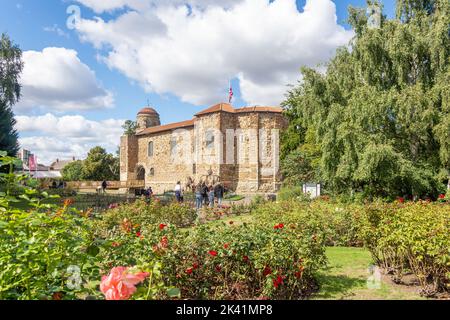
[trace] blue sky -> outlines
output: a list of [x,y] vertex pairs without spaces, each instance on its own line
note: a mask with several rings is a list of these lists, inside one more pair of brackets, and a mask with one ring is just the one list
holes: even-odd
[[[263,10],[264,21],[258,25],[258,18],[251,11],[251,6],[263,0],[238,0],[248,4],[233,4],[227,13],[216,13],[209,7],[198,7],[197,17],[174,20],[165,6],[159,6],[158,1],[150,8],[141,8],[139,3],[135,6],[136,0],[122,0],[131,7],[103,11],[96,4],[106,1],[86,0],[75,1],[65,0],[36,1],[32,0],[0,0],[0,32],[6,32],[26,53],[28,64],[47,61],[55,73],[48,74],[37,66],[30,66],[26,73],[23,103],[15,109],[18,119],[22,145],[41,155],[42,162],[51,162],[51,158],[84,157],[87,149],[95,144],[101,144],[110,151],[118,144],[119,131],[100,127],[117,125],[118,121],[135,118],[136,112],[148,102],[159,111],[163,123],[185,120],[214,102],[227,100],[227,75],[231,78],[235,94],[234,106],[274,104],[282,100],[278,95],[285,85],[299,79],[298,66],[326,62],[338,45],[343,45],[352,33],[346,22],[348,5],[365,7],[365,0],[345,0],[333,1],[336,5],[337,25],[332,21],[332,11],[322,17],[320,11],[331,10],[327,0],[315,0],[315,8],[307,19],[298,20],[307,0],[297,0],[298,11],[283,20],[279,14],[289,12],[289,6]],[[66,10],[70,5],[79,5],[84,23],[80,30],[69,30],[66,25],[68,17]],[[71,96],[62,91],[72,87],[87,95],[85,100],[74,98],[70,104],[58,106],[56,95]],[[46,81],[71,77],[75,82],[78,75],[85,85],[69,82],[59,91],[51,92]],[[61,78],[56,74],[58,66],[54,61],[76,61],[72,65],[80,70],[61,69]],[[112,25],[134,10],[144,19],[139,23],[130,18],[123,24]],[[242,32],[234,32],[226,23],[240,23],[247,20],[255,21],[255,26],[241,25]],[[395,4],[393,0],[384,0],[384,13],[392,18]],[[307,31],[314,28],[316,21],[329,21],[324,28],[318,28],[317,40]],[[303,21],[297,33],[287,33],[285,28],[294,29],[295,21]],[[297,38],[302,49],[297,51],[290,38]],[[82,136],[86,129],[98,132],[88,134],[90,140]],[[59,51],[43,53],[46,48],[59,48]],[[251,59],[256,52],[261,52],[261,58]],[[135,52],[136,57],[130,57],[126,51]],[[33,82],[43,83],[41,87],[35,88]],[[159,25],[168,32],[156,31]],[[64,141],[70,141],[73,146],[64,146]],[[67,123],[71,124],[67,132],[63,133]],[[264,52],[274,43],[273,51]],[[172,49],[187,53],[173,54]],[[90,107],[89,103],[95,99],[96,106]],[[275,2],[290,2],[294,0],[276,0]],[[132,37],[141,37],[142,41],[135,41]],[[103,23],[97,23],[96,17],[100,17]],[[260,31],[268,36],[255,35]],[[177,37],[187,29],[186,35]],[[288,77],[285,68],[290,68]],[[89,87],[96,87],[91,93]],[[83,122],[77,127],[77,121]],[[46,125],[57,127],[50,129]],[[279,53],[279,57],[271,58]]]

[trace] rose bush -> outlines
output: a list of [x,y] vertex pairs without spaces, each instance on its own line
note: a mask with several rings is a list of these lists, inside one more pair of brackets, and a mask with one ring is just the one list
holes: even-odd
[[385,204],[375,203],[367,206],[361,229],[361,236],[364,240],[366,247],[370,250],[375,261],[389,273],[393,275],[394,281],[400,282],[406,271],[410,271],[415,274],[422,288],[422,293],[427,296],[432,296],[443,290],[449,290],[450,276],[450,208],[449,204],[443,204],[421,201],[415,203],[411,202],[402,204]]

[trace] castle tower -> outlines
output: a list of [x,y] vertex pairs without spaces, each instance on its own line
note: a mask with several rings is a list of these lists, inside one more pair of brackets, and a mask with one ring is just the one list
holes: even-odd
[[137,118],[138,131],[144,130],[144,129],[152,127],[160,126],[161,124],[159,115],[155,109],[149,107],[145,107],[147,108],[144,108],[138,113]]

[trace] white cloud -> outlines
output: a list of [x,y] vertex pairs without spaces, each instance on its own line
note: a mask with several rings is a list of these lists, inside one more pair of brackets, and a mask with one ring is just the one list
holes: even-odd
[[67,38],[70,38],[70,35],[62,29],[56,24],[52,25],[54,26],[48,26],[43,28],[44,31],[48,32],[55,33],[59,36]]
[[[120,13],[117,18],[107,21],[97,18],[92,20],[82,19],[78,26],[79,38],[107,51],[102,60],[111,68],[117,69],[131,79],[140,83],[147,91],[160,94],[173,93],[184,101],[200,105],[215,103],[226,99],[229,78],[240,78],[242,96],[250,104],[276,105],[282,101],[288,84],[295,84],[300,77],[299,68],[304,65],[313,67],[330,59],[338,46],[346,45],[353,35],[353,31],[347,31],[337,23],[335,4],[330,0],[307,0],[303,12],[298,11],[295,0],[276,0],[271,3],[267,0],[212,1],[168,1],[164,2],[123,0],[112,1],[78,0],[99,12],[124,7],[134,9]],[[186,6],[173,6],[186,2],[196,5],[190,9]]]
[[199,8],[205,8],[209,6],[213,6],[230,7],[237,4],[244,0],[162,0],[110,0],[106,1],[96,0],[78,0],[76,1],[91,9],[97,13],[110,12],[120,9],[128,8],[134,10],[142,11],[150,9],[156,6],[165,6],[172,5],[179,6],[188,4]]
[[58,117],[50,113],[42,116],[16,116],[17,121],[16,128],[21,134],[26,136],[20,138],[20,143],[22,147],[29,150],[37,155],[40,163],[49,164],[56,159],[70,159],[75,156],[78,159],[84,159],[91,148],[97,146],[101,146],[111,153],[115,153],[120,143],[120,137],[123,132],[122,126],[124,120],[111,119],[100,121],[95,121],[89,120],[81,116],[66,116]]
[[59,111],[80,110],[86,110],[112,107],[114,103],[113,94],[103,88],[97,79],[95,73],[85,64],[79,59],[76,51],[63,48],[54,48],[50,47],[40,51],[27,51],[23,53],[24,69],[21,77],[22,91],[22,99],[14,108],[19,114],[29,110],[38,107],[42,109]]

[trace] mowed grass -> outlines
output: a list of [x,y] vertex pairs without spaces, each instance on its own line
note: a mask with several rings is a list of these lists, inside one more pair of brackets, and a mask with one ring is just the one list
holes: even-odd
[[418,294],[418,287],[414,286],[397,285],[391,282],[388,276],[383,275],[378,287],[368,286],[368,279],[370,275],[369,268],[373,263],[369,251],[363,248],[335,247],[329,247],[326,252],[329,262],[328,267],[319,273],[318,278],[320,285],[320,291],[314,295],[311,299],[354,300],[408,300],[425,299]]

